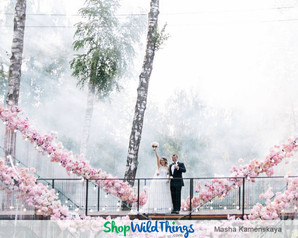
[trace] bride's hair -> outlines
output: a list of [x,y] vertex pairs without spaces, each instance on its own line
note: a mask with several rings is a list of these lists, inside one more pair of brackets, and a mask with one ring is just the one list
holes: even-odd
[[163,159],[165,162],[165,166],[168,166],[168,162],[166,157],[162,156],[160,160]]

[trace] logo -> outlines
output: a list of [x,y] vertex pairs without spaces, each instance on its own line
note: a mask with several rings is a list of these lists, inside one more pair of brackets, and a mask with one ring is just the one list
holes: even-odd
[[144,233],[165,232],[179,234],[183,234],[185,238],[187,238],[188,237],[190,233],[194,233],[193,224],[188,225],[190,226],[182,225],[177,225],[174,221],[171,223],[168,221],[156,221],[154,222],[150,221],[142,222],[141,224],[135,223],[132,220],[130,225],[121,225],[117,226],[115,222],[116,221],[109,221],[105,222],[104,227],[105,228],[104,232],[115,232],[119,234],[119,233],[125,236],[126,236],[129,231],[133,232]]

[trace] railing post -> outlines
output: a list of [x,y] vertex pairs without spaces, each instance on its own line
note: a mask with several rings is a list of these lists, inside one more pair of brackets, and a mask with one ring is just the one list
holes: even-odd
[[97,205],[97,209],[99,212],[100,202],[100,188],[98,184],[97,188],[98,186],[98,196]]
[[54,190],[54,183],[55,179],[52,179],[52,187]]
[[238,210],[242,209],[241,208],[241,186],[237,186],[240,188],[238,188],[239,192],[239,200],[238,198],[239,202],[239,209]]
[[192,205],[193,191],[193,178],[190,178],[190,214],[189,215],[191,220],[192,209]]
[[138,189],[137,196],[137,211],[139,214],[139,201],[140,187],[140,179],[138,179],[138,184],[137,191]]
[[86,195],[85,210],[85,214],[87,217],[88,213],[88,179],[86,179]]
[[245,177],[243,177],[243,181],[242,188],[243,189],[242,194],[242,219],[244,219],[245,207]]

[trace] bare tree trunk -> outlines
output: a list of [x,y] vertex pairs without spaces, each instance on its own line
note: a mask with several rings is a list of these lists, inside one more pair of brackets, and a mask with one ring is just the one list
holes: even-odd
[[88,86],[88,90],[87,105],[86,109],[85,118],[83,126],[82,135],[80,143],[80,153],[86,155],[87,151],[87,146],[90,130],[92,117],[93,115],[94,104],[95,96],[95,86],[89,83]]
[[135,107],[135,112],[133,122],[132,129],[129,142],[128,154],[127,159],[126,169],[124,178],[126,182],[127,181],[132,185],[134,184],[138,163],[138,153],[141,140],[143,125],[144,116],[146,108],[147,102],[147,98],[149,83],[150,78],[153,66],[153,62],[156,48],[156,36],[158,19],[159,11],[159,0],[151,0],[148,24],[147,42],[146,51],[143,64],[142,71],[139,77],[139,85],[137,91],[137,99]]
[[[6,102],[9,109],[14,105],[18,105],[20,85],[21,76],[22,56],[23,52],[24,36],[25,25],[26,13],[26,0],[17,0],[15,8],[14,23],[14,29],[12,47],[11,51],[12,51],[10,62],[8,84],[8,90]],[[10,130],[6,127],[5,133],[5,137],[4,146],[6,162],[9,163],[6,156],[11,155],[14,160],[16,153],[16,134]]]

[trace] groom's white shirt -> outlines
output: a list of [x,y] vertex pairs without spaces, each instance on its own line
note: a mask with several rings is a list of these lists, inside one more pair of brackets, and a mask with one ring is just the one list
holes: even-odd
[[[178,161],[177,161],[172,165],[171,169],[172,173],[173,176],[174,172],[174,168],[175,170],[174,166],[177,165],[178,165]],[[179,170],[179,165],[178,168],[177,170]]]

